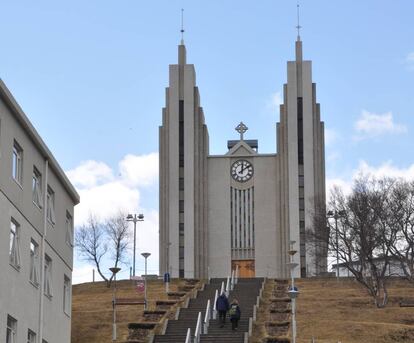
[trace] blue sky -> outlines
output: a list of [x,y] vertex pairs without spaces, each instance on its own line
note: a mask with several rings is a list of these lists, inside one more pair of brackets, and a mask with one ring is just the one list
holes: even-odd
[[[242,120],[249,128],[246,138],[259,139],[259,152],[275,152],[275,123],[279,120],[278,103],[286,77],[286,61],[294,58],[294,42],[296,38],[296,1],[110,1],[106,0],[36,1],[21,0],[0,2],[0,29],[2,33],[0,59],[0,75],[64,169],[78,188],[84,201],[79,209],[78,222],[84,218],[87,210],[98,211],[103,217],[118,206],[128,211],[145,212],[148,218],[138,236],[138,249],[152,248],[155,252],[149,268],[156,273],[157,265],[156,239],[158,208],[157,168],[158,134],[165,91],[168,81],[168,65],[177,61],[181,8],[185,9],[185,41],[187,48],[187,62],[195,64],[198,84],[210,134],[210,152],[216,154],[225,153],[226,141],[237,137],[234,127]],[[377,0],[345,1],[301,0],[301,18],[304,58],[313,60],[313,79],[317,84],[317,96],[327,131],[326,154],[326,171],[329,186],[336,182],[346,188],[359,171],[413,178],[414,174],[414,141],[412,137],[414,108],[414,28],[412,21],[414,2]],[[77,261],[79,276],[88,269]]]

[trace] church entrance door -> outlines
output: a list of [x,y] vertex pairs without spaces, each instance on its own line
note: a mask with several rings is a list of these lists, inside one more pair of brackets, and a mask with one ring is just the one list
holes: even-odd
[[232,270],[235,270],[237,265],[239,269],[239,277],[242,278],[251,278],[255,277],[255,261],[253,260],[232,260]]

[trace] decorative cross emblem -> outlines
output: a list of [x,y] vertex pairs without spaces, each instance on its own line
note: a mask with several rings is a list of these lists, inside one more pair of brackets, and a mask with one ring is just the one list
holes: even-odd
[[241,121],[235,129],[240,135],[240,140],[243,140],[243,137],[244,133],[248,130],[248,127],[242,122]]

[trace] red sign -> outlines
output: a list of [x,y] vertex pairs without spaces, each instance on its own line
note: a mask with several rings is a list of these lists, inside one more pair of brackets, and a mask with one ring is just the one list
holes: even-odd
[[136,284],[136,291],[139,293],[141,293],[145,291],[145,282],[143,281],[137,281]]

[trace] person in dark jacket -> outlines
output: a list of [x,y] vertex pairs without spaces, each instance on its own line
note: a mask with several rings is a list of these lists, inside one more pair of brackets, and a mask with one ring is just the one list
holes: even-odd
[[216,309],[219,313],[219,320],[221,329],[224,326],[225,322],[226,314],[229,308],[229,303],[227,298],[225,294],[225,292],[224,292],[217,298],[216,305]]
[[241,311],[237,299],[233,299],[233,300],[230,306],[229,311],[230,320],[232,324],[232,330],[237,330],[239,319],[240,321]]

